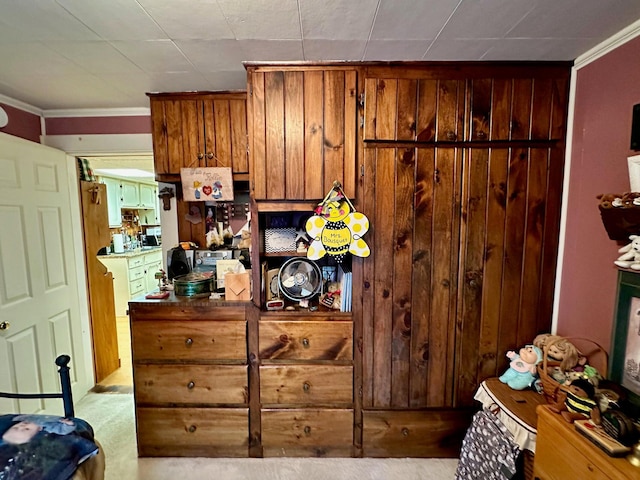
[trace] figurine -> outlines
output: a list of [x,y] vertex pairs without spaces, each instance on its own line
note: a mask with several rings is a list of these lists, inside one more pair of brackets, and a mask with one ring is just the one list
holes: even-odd
[[537,364],[541,362],[543,358],[541,349],[533,345],[526,345],[519,350],[519,353],[512,351],[507,352],[506,356],[511,360],[509,368],[499,379],[502,383],[505,383],[515,390],[522,390],[530,386],[536,378],[537,370]]

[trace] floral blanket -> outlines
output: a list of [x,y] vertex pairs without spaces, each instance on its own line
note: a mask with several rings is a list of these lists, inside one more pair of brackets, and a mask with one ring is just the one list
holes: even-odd
[[94,442],[93,430],[89,424],[83,420],[75,418],[68,418],[46,415],[0,415],[0,480],[69,480],[80,464],[90,457],[98,453],[98,447]]

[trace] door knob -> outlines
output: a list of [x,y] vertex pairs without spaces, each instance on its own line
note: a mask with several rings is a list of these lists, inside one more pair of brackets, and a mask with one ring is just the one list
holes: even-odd
[[0,322],[0,330],[5,330],[9,329],[10,325],[10,323],[8,322],[2,321],[4,322]]

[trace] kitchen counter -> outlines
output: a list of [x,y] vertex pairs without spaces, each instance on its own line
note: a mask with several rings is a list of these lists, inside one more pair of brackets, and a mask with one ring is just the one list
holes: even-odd
[[162,246],[153,246],[151,247],[147,247],[139,248],[121,253],[111,253],[104,255],[98,255],[98,257],[130,258],[162,250]]

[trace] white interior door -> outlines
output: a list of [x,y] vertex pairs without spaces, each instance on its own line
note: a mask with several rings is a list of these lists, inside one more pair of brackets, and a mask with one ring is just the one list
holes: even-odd
[[[71,377],[75,400],[86,394],[86,370],[81,363],[85,357],[80,314],[76,258],[73,242],[72,210],[78,206],[71,204],[67,159],[64,152],[0,133],[0,361],[3,366],[3,373],[0,377],[0,390],[23,393],[58,392],[60,388],[54,359],[61,354],[71,355]],[[62,400],[16,400],[0,399],[0,412],[39,412],[62,413]]]

